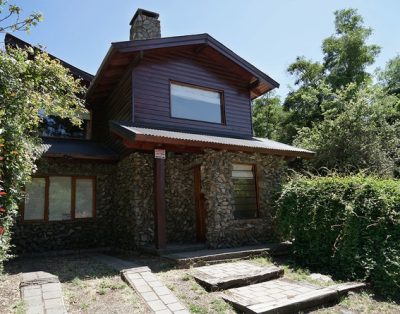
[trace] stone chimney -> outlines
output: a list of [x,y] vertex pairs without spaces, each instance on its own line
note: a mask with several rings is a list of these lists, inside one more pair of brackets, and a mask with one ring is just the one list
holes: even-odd
[[130,23],[131,27],[130,32],[130,40],[136,40],[156,38],[161,38],[161,30],[159,18],[159,14],[154,12],[149,11],[142,9],[138,9],[132,19]]

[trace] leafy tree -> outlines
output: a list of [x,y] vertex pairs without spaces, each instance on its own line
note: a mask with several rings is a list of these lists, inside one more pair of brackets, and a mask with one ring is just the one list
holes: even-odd
[[0,0],[0,33],[3,33],[7,31],[24,31],[28,32],[32,26],[36,26],[43,18],[42,14],[37,12],[30,14],[26,17],[21,17],[22,12],[22,8],[14,4],[10,4],[10,2],[6,0]]
[[[50,115],[56,115],[66,118],[70,118],[75,125],[80,123],[79,116],[86,111],[82,97],[85,90],[82,84],[70,74],[69,70],[63,67],[58,60],[51,59],[46,53],[38,49],[23,49],[6,47],[6,49],[0,49],[0,273],[2,269],[2,262],[9,257],[10,242],[12,226],[17,215],[20,202],[23,196],[22,189],[30,180],[30,176],[35,170],[35,162],[40,156],[40,143],[39,128],[41,114]],[[0,27],[2,30],[7,29],[16,30],[21,29],[28,30],[30,25],[36,24],[29,20],[22,24],[16,23],[12,25]],[[1,12],[3,12],[7,2],[1,1],[0,6]],[[13,7],[10,11],[11,15],[21,12]],[[3,18],[2,21],[8,20]]]
[[333,94],[331,100],[324,103],[322,107],[322,114],[324,118],[321,122],[314,123],[312,127],[302,128],[294,141],[296,145],[315,151],[317,155],[307,163],[312,168],[319,170],[323,168],[340,172],[357,172],[361,170],[376,174],[392,176],[396,173],[400,155],[400,140],[398,136],[400,132],[400,120],[392,120],[387,118],[394,115],[399,101],[397,97],[388,94],[379,86],[368,86],[360,89],[354,84],[350,84],[345,88],[338,90]]
[[379,82],[384,88],[388,90],[389,94],[390,93],[396,94],[400,96],[400,55],[397,55],[397,56],[387,62],[386,66],[384,70],[379,69],[377,74]]
[[367,45],[366,42],[373,30],[364,26],[362,17],[353,9],[335,11],[335,33],[322,42],[323,63],[315,62],[299,56],[295,62],[288,67],[288,73],[294,76],[297,89],[290,91],[284,102],[284,108],[288,113],[284,128],[286,132],[285,141],[291,144],[299,129],[305,127],[309,128],[315,123],[323,120],[321,107],[325,101],[329,101],[335,91],[352,83],[360,87],[371,82],[371,75],[366,71],[366,67],[372,64],[381,49],[375,45]]
[[372,29],[364,26],[363,17],[359,15],[355,9],[343,9],[335,12],[335,27],[336,33],[323,41],[322,49],[324,54],[324,67],[327,74],[327,80],[333,89],[341,88],[350,83],[354,83],[360,85],[371,80],[371,75],[366,71],[366,67],[373,64],[380,51],[380,47],[376,45],[368,45],[366,42],[372,33]]
[[283,110],[279,96],[270,93],[263,97],[257,98],[253,103],[252,109],[253,123],[253,129],[255,136],[264,137],[275,140],[279,140],[282,133],[281,129],[280,124],[284,119],[285,112]]

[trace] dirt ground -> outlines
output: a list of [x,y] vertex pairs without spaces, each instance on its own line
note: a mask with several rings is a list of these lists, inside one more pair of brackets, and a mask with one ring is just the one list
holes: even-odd
[[[150,313],[138,295],[127,285],[122,281],[119,274],[105,265],[95,260],[89,255],[75,255],[59,257],[36,258],[12,261],[5,266],[7,274],[0,277],[0,313],[24,313],[24,307],[19,298],[19,273],[28,271],[43,270],[59,276],[68,313],[119,313],[123,314],[132,313]],[[236,313],[233,308],[221,299],[221,292],[207,293],[191,276],[193,268],[179,269],[169,262],[157,258],[144,255],[137,255],[133,256],[118,256],[143,265],[148,265],[152,270],[181,301],[193,313],[203,314],[214,313]],[[338,304],[328,308],[317,309],[309,312],[317,314],[338,313],[344,314],[375,313],[395,314],[400,313],[400,305],[392,302],[379,300],[372,293],[364,292],[360,294],[351,294]],[[273,261],[285,269],[285,277],[293,280],[308,281],[315,284],[315,281],[310,280],[308,270],[296,268],[288,261]],[[260,265],[269,265],[273,262],[269,258],[259,257],[248,261]]]

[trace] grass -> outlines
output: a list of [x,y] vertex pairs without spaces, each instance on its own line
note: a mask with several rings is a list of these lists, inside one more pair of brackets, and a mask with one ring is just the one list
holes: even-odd
[[24,302],[25,301],[19,300],[12,306],[13,312],[15,314],[25,314],[26,312],[26,306]]

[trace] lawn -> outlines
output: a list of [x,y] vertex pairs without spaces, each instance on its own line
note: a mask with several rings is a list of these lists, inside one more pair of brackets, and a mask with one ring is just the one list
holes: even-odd
[[[43,270],[59,276],[68,313],[149,313],[144,303],[134,291],[122,281],[118,272],[111,269],[89,256],[77,256],[38,258],[13,261],[6,266],[7,274],[1,277],[0,286],[0,313],[24,313],[24,307],[19,298],[19,273],[36,270]],[[236,313],[233,309],[221,299],[221,292],[215,292],[209,293],[196,282],[191,275],[193,268],[179,269],[167,261],[148,256],[125,256],[125,258],[150,267],[156,274],[192,313],[204,314],[213,313]],[[316,314],[339,313],[400,313],[400,305],[378,299],[369,291],[358,294],[351,294],[334,307],[317,309],[310,312]],[[289,260],[272,260],[266,257],[259,257],[248,260],[252,263],[259,265],[270,265],[274,262],[285,269],[285,277],[292,280],[305,281],[321,285],[327,285],[336,283],[322,283],[310,279],[307,269],[298,268]]]

